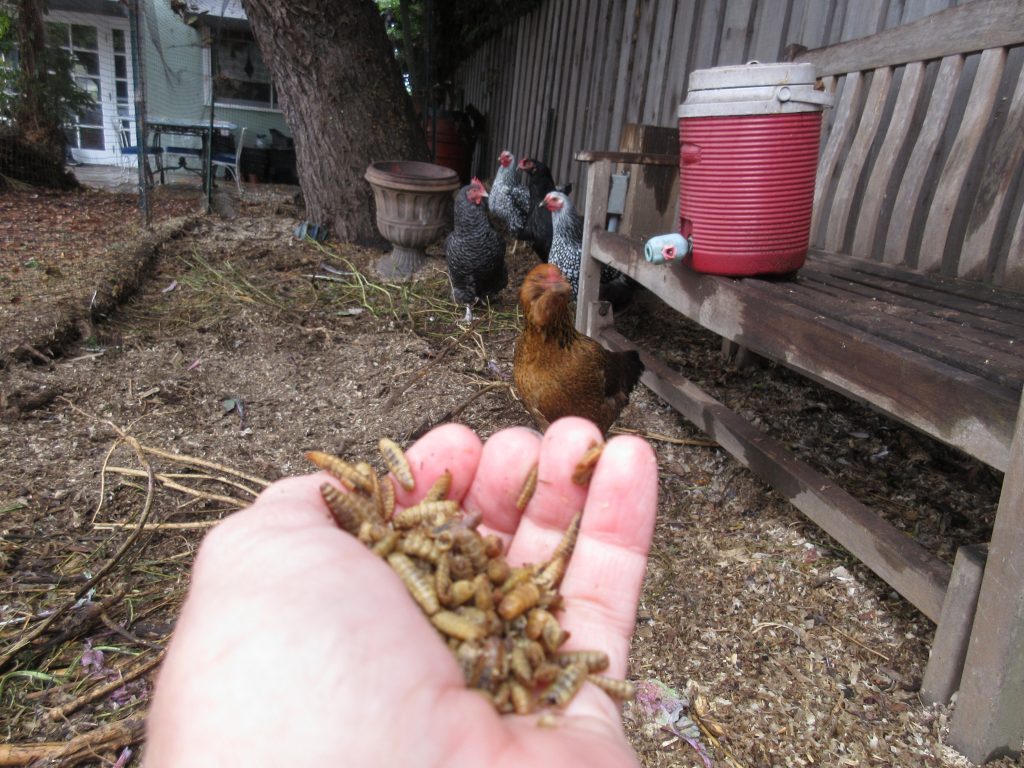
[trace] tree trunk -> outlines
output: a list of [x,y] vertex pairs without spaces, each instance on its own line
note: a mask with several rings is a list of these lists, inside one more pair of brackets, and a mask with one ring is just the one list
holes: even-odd
[[337,240],[360,243],[381,242],[376,226],[372,191],[363,177],[369,163],[388,160],[427,160],[425,134],[417,123],[378,10],[371,0],[306,0],[301,3],[283,3],[278,0],[242,0],[264,59],[272,74],[283,113],[295,139],[298,175],[307,207],[307,218],[313,223],[328,224]]
[[44,102],[44,83],[49,74],[45,65],[45,41],[42,0],[20,0],[18,6],[17,29],[20,64],[20,95],[15,122],[24,138],[52,156],[54,163],[63,161],[64,138],[61,129],[47,113]]

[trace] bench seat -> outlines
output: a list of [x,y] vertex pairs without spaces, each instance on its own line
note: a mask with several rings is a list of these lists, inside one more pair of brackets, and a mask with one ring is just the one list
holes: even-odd
[[[734,412],[643,349],[644,383],[769,484],[938,625],[921,693],[925,701],[948,703],[958,691],[949,742],[975,763],[1020,751],[1024,733],[1024,326],[1024,214],[1021,172],[1024,161],[1024,4],[1016,0],[974,0],[882,33],[816,50],[793,48],[797,61],[810,61],[835,105],[823,122],[807,262],[794,276],[733,278],[695,273],[686,263],[652,265],[643,258],[646,238],[678,229],[678,138],[671,126],[634,131],[619,152],[581,151],[575,157],[588,165],[576,327],[616,350],[634,346],[615,329],[610,309],[597,300],[601,265],[609,264],[635,279],[676,311],[723,338],[723,348],[766,357],[1004,472],[1000,499],[990,540],[960,547],[952,564],[945,562]],[[608,205],[613,176],[619,189],[628,178],[627,202]]]

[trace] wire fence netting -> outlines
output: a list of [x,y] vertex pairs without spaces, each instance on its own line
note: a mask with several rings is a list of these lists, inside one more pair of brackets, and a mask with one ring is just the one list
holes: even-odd
[[[52,101],[51,108],[63,110],[63,161],[71,173],[101,175],[113,187],[139,190],[145,210],[147,192],[157,185],[187,183],[209,191],[214,186],[241,187],[241,183],[296,183],[294,146],[279,107],[271,76],[247,22],[239,0],[49,0],[43,15],[45,84],[28,96]],[[0,26],[0,91],[0,173],[32,182],[53,159],[25,152],[26,143],[15,139],[31,133],[22,104],[26,82],[16,75],[26,67],[39,69],[38,51],[28,51],[19,35],[14,4],[0,2],[0,21],[6,17],[7,27]]]

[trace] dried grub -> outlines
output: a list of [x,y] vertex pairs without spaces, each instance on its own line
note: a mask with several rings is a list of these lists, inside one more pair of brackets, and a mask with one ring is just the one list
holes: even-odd
[[[363,464],[354,465],[323,452],[309,452],[305,456],[343,483],[347,493],[328,483],[321,487],[322,496],[336,523],[386,559],[455,656],[468,685],[485,693],[500,713],[528,714],[547,706],[566,707],[587,680],[616,699],[632,699],[633,684],[594,674],[608,667],[608,656],[600,651],[560,651],[569,635],[554,616],[563,601],[557,588],[570,560],[579,530],[581,515],[576,515],[546,563],[512,567],[505,559],[502,540],[478,533],[479,516],[468,515],[455,500],[444,500],[452,480],[447,473],[427,491],[424,499],[387,517],[376,517],[375,510],[393,509],[393,487],[388,477],[377,477]],[[406,491],[416,488],[405,455],[397,444],[385,438],[377,443],[389,471]],[[587,454],[574,477],[586,484],[600,451],[597,446]],[[535,468],[521,495],[527,496],[535,484]]]

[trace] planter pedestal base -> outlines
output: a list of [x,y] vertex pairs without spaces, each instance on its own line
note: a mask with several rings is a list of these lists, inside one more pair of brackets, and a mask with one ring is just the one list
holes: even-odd
[[374,192],[377,228],[393,246],[393,251],[377,261],[377,270],[382,276],[396,280],[411,280],[426,261],[425,248],[439,239],[451,220],[452,195],[460,186],[458,175],[451,169],[431,164],[412,161],[371,163],[364,175]]
[[421,250],[395,245],[392,251],[379,259],[376,266],[377,272],[383,277],[399,281],[414,279],[416,273],[427,261],[425,253]]

